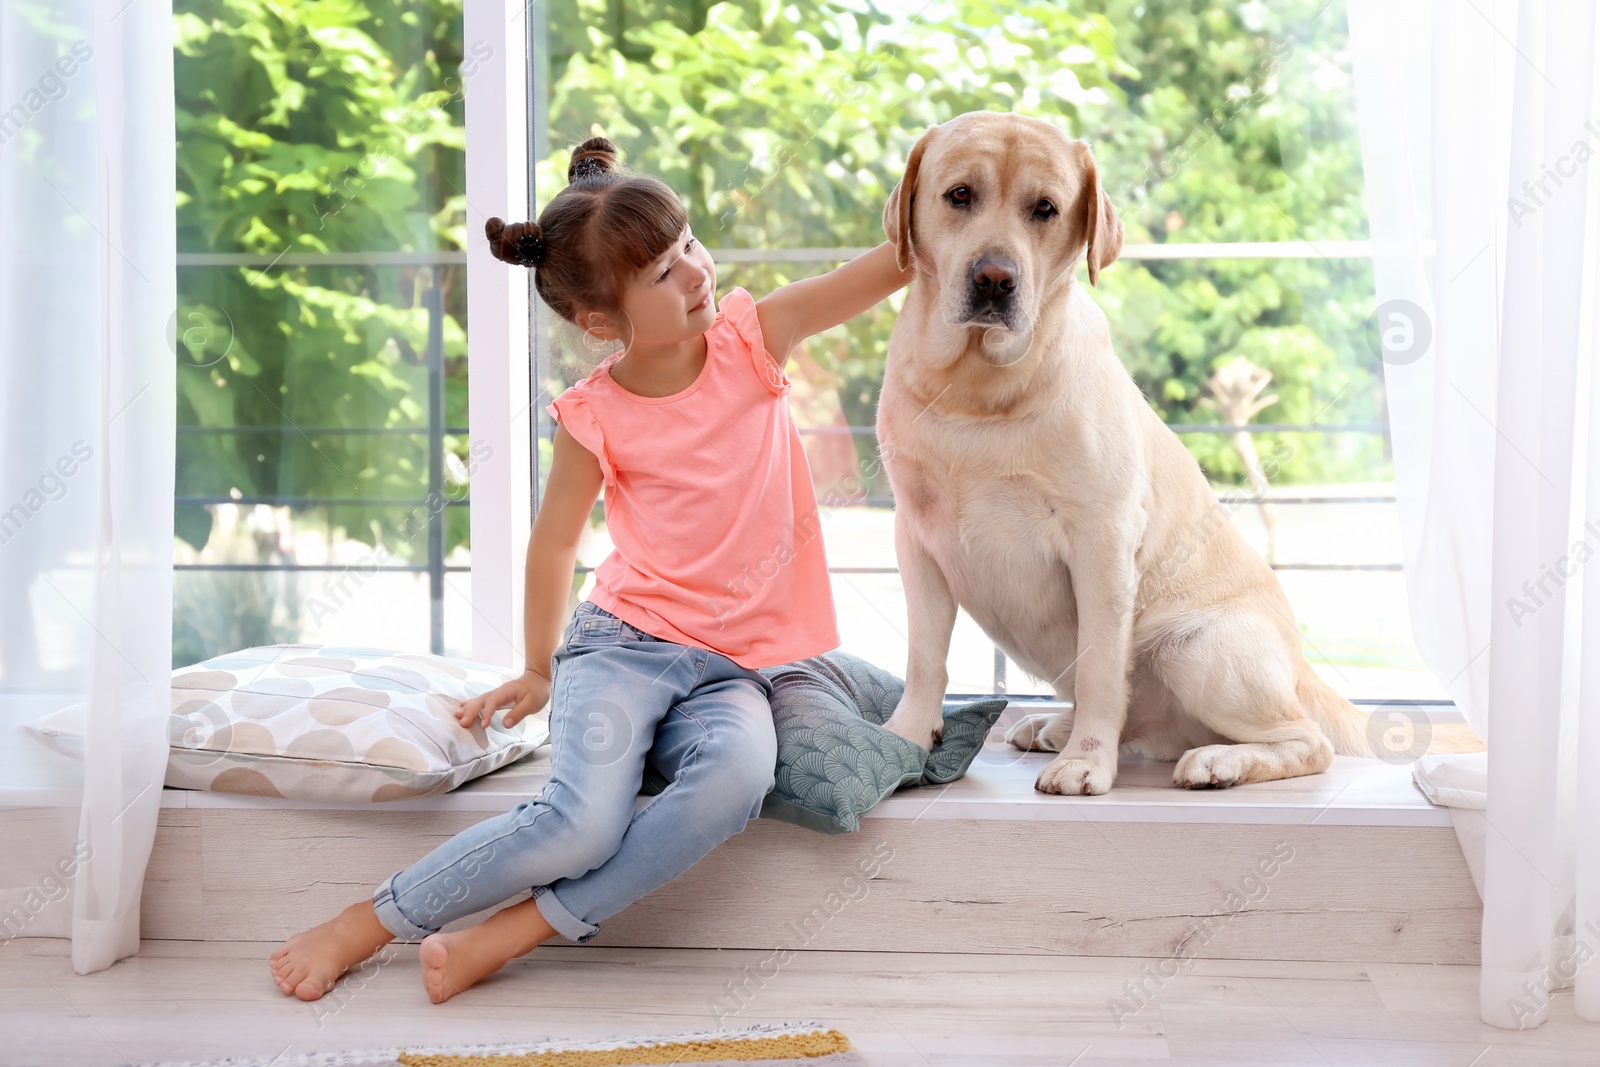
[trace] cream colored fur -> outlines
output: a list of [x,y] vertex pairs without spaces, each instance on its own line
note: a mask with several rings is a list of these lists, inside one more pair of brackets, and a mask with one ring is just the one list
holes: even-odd
[[[1274,573],[1235,531],[1190,454],[1150,407],[1114,353],[1106,317],[1075,279],[1085,257],[1091,282],[1120,254],[1123,233],[1087,147],[1039,119],[980,111],[932,128],[918,142],[885,211],[885,230],[916,276],[892,334],[876,427],[896,501],[896,547],[908,603],[910,651],[905,694],[887,727],[928,748],[939,730],[949,642],[959,603],[1003,650],[1075,708],[1051,719],[1020,722],[1009,739],[1017,746],[1061,753],[1038,777],[1036,789],[1061,794],[1103,794],[1113,785],[1120,751],[1175,762],[1174,783],[1189,787],[1226,786],[1322,772],[1336,753],[1371,756],[1365,716],[1321,680],[1305,661],[1294,617]],[[1435,728],[1434,750],[1466,751],[1482,748],[1468,730]]]

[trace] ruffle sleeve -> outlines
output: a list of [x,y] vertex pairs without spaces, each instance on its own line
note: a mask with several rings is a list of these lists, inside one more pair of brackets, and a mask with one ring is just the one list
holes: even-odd
[[595,456],[601,469],[605,486],[612,487],[614,483],[614,471],[605,446],[604,437],[598,422],[578,389],[575,385],[562,392],[546,409],[553,418],[566,427],[576,441]]
[[754,299],[744,288],[736,287],[722,300],[720,310],[750,354],[753,367],[760,381],[774,396],[790,393],[791,383],[785,372],[768,353],[760,325]]

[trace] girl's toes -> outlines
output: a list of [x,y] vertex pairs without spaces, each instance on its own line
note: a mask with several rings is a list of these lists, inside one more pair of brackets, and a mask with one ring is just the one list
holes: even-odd
[[318,982],[308,978],[299,983],[294,989],[295,995],[303,1001],[314,1001],[319,999],[331,988],[331,984]]
[[295,965],[293,961],[287,959],[276,970],[274,975],[275,981],[284,994],[293,994],[297,987],[305,980],[307,972],[305,967]]

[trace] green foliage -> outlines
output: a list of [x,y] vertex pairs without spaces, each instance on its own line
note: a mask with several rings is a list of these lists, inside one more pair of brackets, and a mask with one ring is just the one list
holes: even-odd
[[[569,0],[551,6],[549,156],[537,165],[540,203],[563,188],[568,148],[600,129],[624,146],[633,167],[661,176],[683,194],[696,232],[713,248],[861,247],[882,241],[880,210],[911,145],[928,125],[974,109],[1015,110],[1046,119],[1091,142],[1132,244],[1360,239],[1366,234],[1342,9],[1319,1],[1215,4],[1189,0],[1106,0],[1088,13],[1080,5],[1029,3],[1002,8],[976,0],[951,0],[907,15],[819,0],[777,6],[751,2],[693,6],[613,0]],[[1367,314],[1371,301],[1370,267],[1362,260],[1126,260],[1104,274],[1097,295],[1111,318],[1118,350],[1152,403],[1168,422],[1215,422],[1202,405],[1207,378],[1218,362],[1244,354],[1270,367],[1281,403],[1260,415],[1264,422],[1376,421],[1382,399]],[[851,423],[871,424],[893,310],[884,306],[810,345],[810,354],[844,381],[841,397]],[[1328,440],[1299,433],[1277,477],[1285,482],[1381,477],[1384,461],[1380,437]],[[719,279],[761,293],[822,267],[810,264],[738,265]],[[1216,480],[1240,480],[1243,472],[1226,439],[1192,435],[1186,441]]]
[[[535,171],[540,204],[562,188],[568,149],[599,129],[623,145],[632,166],[662,176],[684,195],[696,232],[713,248],[864,247],[882,240],[880,208],[925,126],[973,109],[1020,110],[1089,139],[1132,244],[1364,239],[1366,231],[1342,6],[1317,0],[1103,0],[1090,4],[954,0],[894,7],[863,0],[704,3],[699,0],[559,0],[543,7],[548,121]],[[179,0],[175,17],[179,251],[259,254],[451,251],[465,248],[463,87],[493,41],[463,49],[461,0]],[[249,432],[179,437],[179,494],[421,500],[429,477],[425,435],[334,435],[315,428],[409,429],[427,424],[429,299],[442,305],[446,426],[466,426],[464,269],[454,266],[302,266],[279,262],[270,267],[189,266],[179,272],[179,424]],[[1205,384],[1215,366],[1241,355],[1271,370],[1278,403],[1257,416],[1262,422],[1380,422],[1383,400],[1372,331],[1370,266],[1360,259],[1127,259],[1105,272],[1095,293],[1111,319],[1119,352],[1154,407],[1171,423],[1212,422]],[[848,420],[871,425],[897,299],[808,344],[808,355],[836,377]],[[1386,473],[1380,437],[1261,434],[1260,453],[1281,458],[1278,481],[1373,479]],[[300,508],[297,514],[415,563],[425,559],[426,536],[405,536],[411,508],[368,503]],[[720,281],[762,293],[827,265],[762,263],[724,266]],[[1186,442],[1216,480],[1243,477],[1226,436],[1187,435]],[[177,514],[179,536],[198,549],[212,536],[211,512],[191,505]],[[467,509],[446,508],[445,551],[467,542]],[[555,368],[566,382],[593,365],[591,353]],[[450,437],[445,446],[465,462],[467,440]],[[864,462],[874,460],[872,439],[857,438]]]
[[[181,0],[175,18],[179,252],[292,253],[446,251],[465,247],[464,147],[460,0],[418,4],[377,0]],[[466,425],[464,272],[459,267],[287,266],[186,267],[179,272],[179,336],[204,319],[207,343],[182,351],[178,380],[179,425],[256,428],[237,435],[184,435],[178,453],[178,494],[421,499],[428,489],[427,435],[346,435],[315,432],[317,427],[407,429],[427,426],[429,298],[435,283],[444,308],[445,425]],[[382,539],[405,561],[426,559],[426,537],[396,537],[407,508],[357,505],[320,508],[328,525],[375,546]],[[189,504],[176,516],[180,536],[199,549],[211,535],[210,513]],[[446,550],[467,540],[466,509],[446,508]],[[446,445],[465,459],[465,438]]]
[[[536,164],[541,202],[562,188],[567,149],[598,127],[625,146],[633,166],[661,175],[684,194],[695,228],[713,247],[862,247],[881,240],[880,207],[921,130],[969,109],[1017,109],[1090,139],[1133,244],[1362,238],[1361,178],[1347,80],[1342,12],[1313,0],[1213,5],[1191,0],[1106,0],[1092,13],[1072,4],[952,1],[910,13],[818,0],[790,4],[567,0],[548,8],[549,156]],[[174,19],[179,131],[179,249],[252,253],[439,250],[465,247],[463,59],[460,0],[183,0]],[[226,335],[227,353],[214,365],[180,367],[179,422],[214,427],[419,427],[426,415],[427,267],[279,267],[188,267],[180,274],[184,321],[200,306]],[[1204,383],[1217,362],[1243,354],[1271,369],[1280,404],[1260,414],[1263,422],[1374,421],[1382,407],[1365,310],[1372,285],[1362,260],[1126,260],[1102,276],[1101,290],[1123,360],[1169,422],[1209,421]],[[275,433],[185,438],[180,453],[180,493],[415,498],[426,491],[425,439]],[[842,398],[852,422],[871,423],[893,310],[885,306],[811,345],[810,354],[843,382]],[[1361,478],[1383,473],[1380,439],[1335,442],[1300,434],[1280,480]],[[442,269],[447,425],[466,424],[462,270]],[[723,270],[723,280],[762,292],[819,268],[809,264],[751,264]],[[375,544],[394,509],[323,508],[328,524]],[[1191,435],[1189,445],[1218,479],[1241,474],[1225,439]],[[209,516],[180,515],[185,539],[204,544]],[[466,540],[465,509],[450,509],[446,550]]]

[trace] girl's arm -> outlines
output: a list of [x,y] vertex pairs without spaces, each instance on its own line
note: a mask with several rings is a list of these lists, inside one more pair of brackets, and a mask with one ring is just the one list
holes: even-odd
[[786,363],[790,351],[799,341],[828,329],[866,311],[909,282],[913,273],[897,268],[894,245],[885,243],[823,275],[794,282],[776,290],[755,304],[769,354],[780,367]]
[[526,564],[525,612],[525,643],[528,669],[548,677],[552,655],[559,644],[568,618],[567,602],[575,571],[577,547],[603,483],[599,461],[558,422],[554,436],[552,465],[529,542]]
[[603,482],[598,460],[571,436],[563,424],[557,423],[550,474],[528,545],[525,568],[525,634],[526,668],[521,677],[487,694],[465,702],[457,715],[464,725],[476,721],[486,725],[497,708],[513,703],[503,720],[507,728],[543,707],[549,698],[552,655],[561,641],[568,615],[567,600],[574,576],[578,543]]

